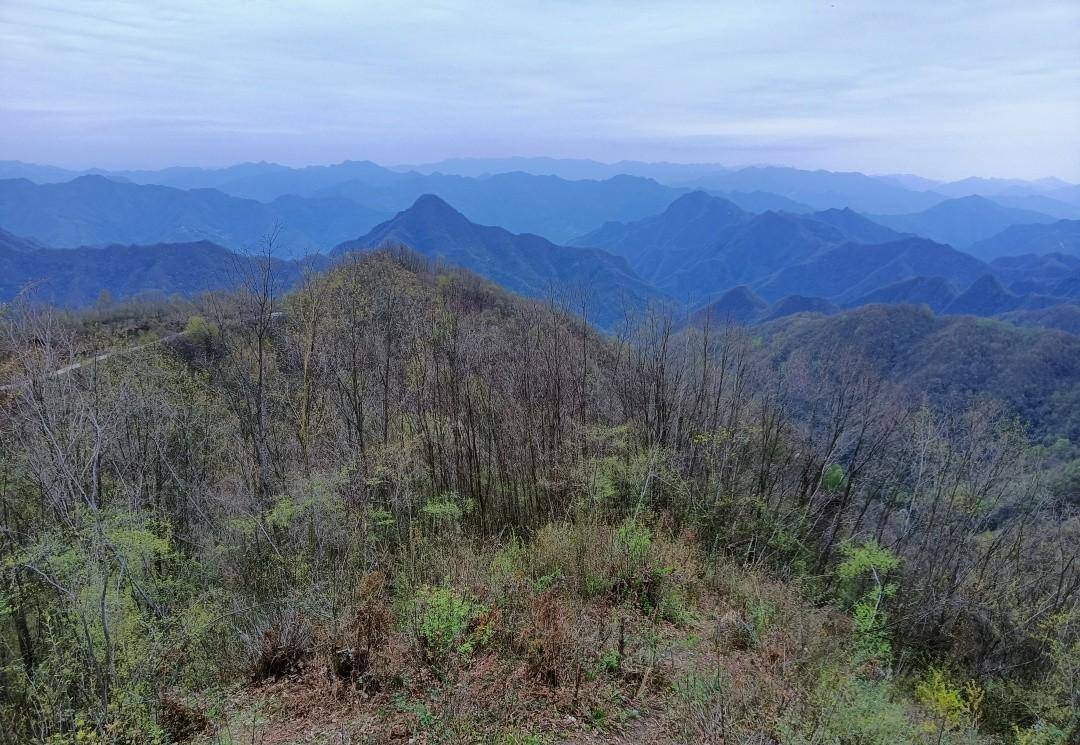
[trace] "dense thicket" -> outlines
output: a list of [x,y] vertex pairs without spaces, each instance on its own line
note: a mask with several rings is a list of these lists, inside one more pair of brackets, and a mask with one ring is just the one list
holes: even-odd
[[[987,401],[971,408],[934,408],[882,375],[852,347],[802,345],[776,359],[740,330],[704,326],[679,331],[661,314],[631,319],[615,337],[602,336],[558,303],[523,302],[464,272],[436,270],[406,253],[380,252],[345,264],[280,298],[267,272],[234,296],[207,298],[180,340],[72,369],[93,351],[80,324],[40,307],[12,306],[5,316],[0,467],[2,589],[0,599],[0,728],[12,741],[80,738],[104,742],[183,738],[201,727],[190,697],[235,680],[276,678],[318,659],[331,676],[368,691],[409,689],[401,671],[417,664],[448,690],[479,652],[523,660],[532,679],[573,694],[566,707],[582,706],[583,669],[625,670],[622,621],[615,658],[586,641],[629,607],[649,624],[685,624],[698,600],[737,572],[766,571],[802,602],[835,608],[849,619],[828,665],[798,662],[799,683],[763,716],[702,721],[701,732],[725,742],[751,736],[795,742],[977,741],[1064,742],[1078,733],[1078,521],[1066,494],[1048,487],[1041,458],[1009,411]],[[871,732],[904,690],[921,703],[933,731]],[[752,646],[775,615],[747,601],[737,624]],[[836,719],[861,707],[868,712],[860,723]],[[631,685],[646,690],[653,666]]]

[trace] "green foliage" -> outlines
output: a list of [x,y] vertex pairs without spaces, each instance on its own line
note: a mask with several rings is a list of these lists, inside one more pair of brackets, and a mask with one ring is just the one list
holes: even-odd
[[916,697],[928,710],[935,721],[939,738],[945,732],[955,730],[962,727],[977,727],[982,717],[982,709],[985,693],[973,680],[962,684],[953,683],[940,668],[932,667],[924,679],[917,684],[915,690]]
[[620,663],[620,658],[618,652],[612,649],[607,649],[602,652],[597,659],[596,664],[599,671],[609,673],[615,672],[619,669]]
[[821,482],[823,488],[830,491],[834,491],[838,489],[843,485],[845,477],[843,468],[837,464],[830,464],[824,471],[822,475]]
[[747,647],[753,649],[760,645],[762,637],[773,622],[776,612],[775,606],[766,600],[756,597],[746,598],[744,609],[747,620],[745,626]]
[[457,494],[451,491],[437,495],[429,499],[424,503],[421,512],[430,527],[435,530],[459,529],[462,518],[472,513],[476,506],[471,500],[464,500]]
[[900,566],[900,559],[871,540],[859,545],[848,543],[840,545],[840,554],[845,558],[835,569],[839,592],[851,611],[853,619],[853,629],[860,659],[869,659],[888,664],[892,655],[891,645],[887,636],[885,602],[896,595],[897,585],[886,582],[886,577]]
[[[779,715],[786,743],[975,742],[974,724],[1023,745],[1062,745],[1075,737],[1075,676],[1080,664],[1073,556],[1080,524],[1068,510],[1040,506],[1075,493],[1080,471],[1070,428],[1053,422],[1075,416],[1071,377],[1053,397],[1004,379],[1030,369],[968,364],[982,357],[940,338],[933,347],[946,356],[963,352],[963,378],[939,390],[1004,392],[1035,418],[1045,445],[1027,452],[1017,425],[984,408],[906,409],[855,355],[843,355],[831,376],[792,376],[763,355],[781,351],[785,340],[668,336],[663,323],[617,340],[598,336],[555,309],[523,305],[479,282],[380,254],[312,280],[258,344],[246,319],[215,326],[186,309],[188,343],[147,350],[72,376],[41,376],[33,365],[92,349],[98,339],[74,338],[71,349],[44,348],[56,335],[30,330],[18,355],[0,356],[0,369],[42,381],[27,395],[0,391],[0,724],[13,728],[12,741],[159,742],[172,736],[161,723],[164,695],[200,692],[286,671],[329,671],[336,695],[425,691],[422,702],[401,694],[399,707],[428,740],[497,740],[512,718],[476,733],[456,718],[493,714],[473,693],[487,675],[521,667],[552,690],[551,701],[606,723],[635,695],[644,709],[673,703],[708,736],[717,716],[746,731],[722,733],[727,742],[776,734]],[[966,324],[918,313],[896,334],[846,328],[844,337],[900,345]],[[936,659],[959,681],[979,670],[980,684],[956,684],[937,669],[918,682],[894,679],[892,646],[902,640],[907,663]],[[683,663],[715,648],[716,671],[680,679]],[[815,490],[813,464],[821,451],[859,467],[866,480],[826,463]],[[731,617],[710,618],[720,607],[738,609],[733,624],[746,643],[720,654]],[[991,323],[976,336],[1021,344],[1017,359],[1036,349]],[[871,541],[833,544],[834,535],[885,535],[897,554]],[[809,607],[800,590],[851,615],[852,640],[832,608]],[[692,626],[699,643],[679,648],[671,624]],[[754,567],[725,589],[724,567]],[[1053,461],[1044,481],[1027,469],[1042,457]],[[1069,358],[1056,347],[1041,350],[1049,362]],[[374,592],[360,578],[387,575]],[[534,742],[516,729],[505,742]],[[791,329],[820,323],[803,317]]]
[[198,344],[210,345],[220,336],[220,330],[216,325],[210,322],[204,317],[200,315],[193,315],[188,319],[183,332],[190,340]]
[[415,603],[417,620],[416,631],[425,655],[435,665],[445,664],[452,655],[468,657],[488,642],[494,630],[487,608],[470,600],[452,588],[446,587],[425,587],[418,593]]
[[1053,724],[1041,720],[1030,726],[1022,728],[1017,725],[1013,724],[1013,733],[1016,745],[1066,745],[1068,741],[1068,733]]
[[615,535],[618,547],[624,558],[628,577],[634,577],[649,570],[647,563],[652,542],[652,535],[650,530],[637,519],[632,516],[624,520],[617,530]]
[[791,717],[781,725],[781,745],[898,745],[921,742],[918,728],[911,720],[905,707],[889,683],[864,680],[847,674],[832,671],[823,675],[813,696],[813,714],[800,722]]

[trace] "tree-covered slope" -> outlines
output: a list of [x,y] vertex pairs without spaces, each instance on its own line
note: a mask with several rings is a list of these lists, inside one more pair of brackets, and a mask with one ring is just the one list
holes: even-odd
[[955,409],[984,396],[1003,401],[1029,424],[1037,435],[1065,436],[1076,442],[1080,437],[1080,337],[1050,329],[1024,328],[1000,321],[967,317],[936,316],[924,307],[872,305],[831,316],[797,316],[764,326],[759,330],[770,351],[778,359],[785,359],[801,349],[843,354],[848,349],[871,363],[879,373],[908,387],[914,393],[924,393],[936,404]]

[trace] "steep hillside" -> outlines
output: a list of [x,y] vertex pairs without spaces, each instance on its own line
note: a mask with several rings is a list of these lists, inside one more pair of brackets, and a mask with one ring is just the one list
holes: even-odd
[[[806,260],[845,240],[844,234],[838,229],[807,217],[783,213],[767,212],[723,229],[716,243],[676,256],[657,253],[649,266],[642,264],[641,273],[673,296],[691,302],[737,285],[753,283],[787,266]],[[807,294],[818,294],[796,288],[792,292]]]
[[910,306],[871,305],[828,317],[810,315],[790,317],[759,328],[771,355],[782,361],[799,350],[851,347],[881,374],[929,396],[939,406],[960,407],[983,395],[1006,402],[1032,426],[1036,435],[1062,435],[1075,440],[1080,437],[1080,337],[1052,330],[1018,327],[1008,323],[965,317],[936,316],[927,309]]
[[1050,289],[1050,294],[1056,296],[1065,297],[1075,299],[1080,299],[1080,269],[1068,275]]
[[951,302],[945,311],[951,314],[964,314],[980,316],[988,316],[1006,312],[1017,309],[1021,303],[1021,297],[1010,292],[992,275],[988,274],[981,277],[967,288]]
[[1076,335],[1080,335],[1080,304],[1068,303],[1063,303],[1044,308],[1031,310],[1023,309],[1007,312],[999,316],[1000,319],[1016,325],[1060,330]]

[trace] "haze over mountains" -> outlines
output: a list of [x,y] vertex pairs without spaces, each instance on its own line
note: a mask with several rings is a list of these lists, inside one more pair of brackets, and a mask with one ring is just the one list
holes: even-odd
[[965,313],[1068,325],[1071,314],[1046,309],[1078,302],[1080,295],[1080,220],[1080,189],[1059,180],[966,179],[947,184],[900,173],[880,176],[766,166],[734,169],[716,165],[513,158],[453,160],[414,166],[385,167],[365,160],[296,168],[270,163],[247,163],[220,169],[170,168],[154,171],[75,171],[10,161],[0,162],[0,253],[6,274],[1,297],[11,297],[25,284],[40,283],[41,298],[69,306],[89,303],[102,288],[120,297],[145,291],[192,293],[223,286],[239,255],[261,253],[271,232],[282,277],[297,278],[301,264],[322,267],[350,251],[401,243],[425,255],[468,268],[512,290],[535,297],[579,293],[592,320],[605,327],[656,302],[692,311],[706,308],[743,323],[873,303],[922,303],[938,313]]
[[21,236],[30,236],[52,247],[74,247],[86,245],[211,241],[242,253],[259,253],[263,249],[261,239],[277,225],[283,228],[276,248],[278,256],[295,257],[318,252],[379,222],[386,214],[343,199],[281,196],[268,203],[237,197],[209,188],[183,189],[154,185],[139,185],[88,174],[66,182],[37,185],[25,179],[0,180],[0,227]]
[[397,245],[406,246],[428,257],[470,269],[515,292],[534,297],[556,296],[573,304],[579,297],[588,304],[588,318],[606,327],[629,311],[642,311],[649,301],[660,299],[660,293],[635,274],[624,259],[599,249],[558,246],[538,235],[513,233],[503,228],[474,224],[440,198],[433,195],[423,195],[413,205],[360,238],[342,243],[331,252],[331,257],[340,257],[354,251]]

